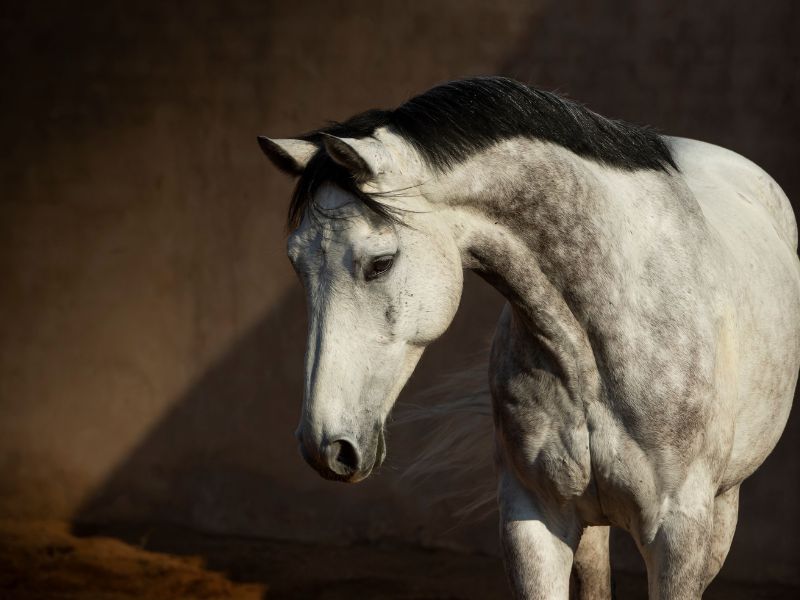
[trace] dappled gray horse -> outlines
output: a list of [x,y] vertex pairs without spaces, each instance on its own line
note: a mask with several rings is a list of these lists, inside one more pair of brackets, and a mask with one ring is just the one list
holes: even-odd
[[574,566],[574,590],[583,598],[609,597],[608,525],[630,532],[647,565],[650,599],[698,599],[725,561],[737,521],[739,485],[761,464],[778,441],[790,411],[800,360],[800,285],[796,225],[789,202],[776,183],[759,167],[732,152],[702,142],[661,136],[652,131],[605,118],[563,99],[504,78],[478,78],[441,85],[390,111],[372,111],[293,139],[258,138],[263,150],[280,169],[300,177],[290,206],[288,253],[307,290],[309,317],[303,412],[297,435],[305,459],[326,478],[354,483],[368,476],[385,458],[385,419],[427,345],[444,333],[459,305],[464,268],[478,273],[508,299],[494,338],[490,367],[502,540],[510,582],[518,598],[567,598]]

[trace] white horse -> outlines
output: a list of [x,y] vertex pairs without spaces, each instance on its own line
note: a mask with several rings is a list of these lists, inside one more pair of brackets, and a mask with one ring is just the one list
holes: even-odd
[[609,598],[608,525],[628,530],[646,560],[650,599],[698,599],[726,558],[737,520],[739,487],[773,449],[788,418],[800,364],[800,279],[796,225],[790,204],[778,185],[758,166],[725,149],[609,120],[563,99],[503,78],[477,78],[439,86],[390,111],[371,111],[294,139],[258,138],[263,150],[280,169],[300,177],[291,206],[288,253],[307,290],[309,321],[303,410],[297,437],[306,460],[326,478],[351,482],[362,480],[385,458],[384,421],[426,346],[445,332],[459,306],[464,268],[478,272],[507,299],[493,343],[490,368],[502,541],[509,580],[517,598],[568,598],[572,567],[574,592],[581,598]]

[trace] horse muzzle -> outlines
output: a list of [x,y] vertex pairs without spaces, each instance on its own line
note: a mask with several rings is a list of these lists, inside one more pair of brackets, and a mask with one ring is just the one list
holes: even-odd
[[300,443],[300,453],[309,465],[315,469],[324,479],[349,483],[356,483],[365,479],[377,468],[382,464],[386,454],[385,439],[382,426],[367,444],[360,444],[351,436],[324,436],[322,442],[316,443],[309,439],[299,431],[296,435]]

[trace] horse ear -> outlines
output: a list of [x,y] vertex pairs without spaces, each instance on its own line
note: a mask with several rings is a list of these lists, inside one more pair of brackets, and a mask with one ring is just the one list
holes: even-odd
[[362,182],[372,180],[379,171],[376,150],[371,142],[363,139],[341,138],[327,134],[323,134],[322,139],[325,150],[333,161],[346,168],[353,176],[356,181]]
[[257,136],[259,145],[264,153],[277,168],[290,175],[295,176],[301,175],[309,161],[318,150],[317,145],[309,141],[294,139],[273,139],[263,136]]

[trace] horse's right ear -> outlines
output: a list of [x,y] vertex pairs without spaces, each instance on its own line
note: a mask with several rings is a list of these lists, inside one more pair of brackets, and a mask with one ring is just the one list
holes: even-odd
[[290,175],[295,176],[301,175],[309,161],[318,150],[317,146],[311,142],[297,139],[273,139],[263,136],[257,136],[259,145],[264,153],[277,168]]

